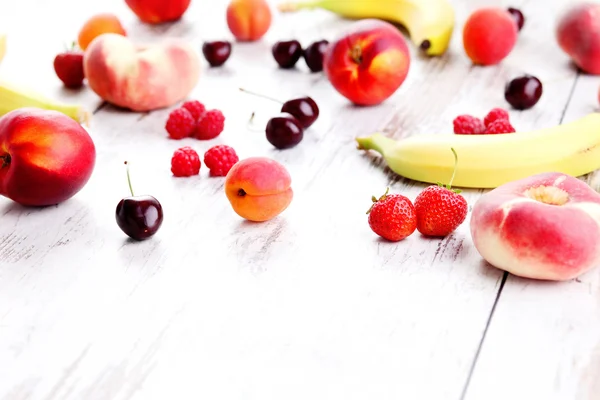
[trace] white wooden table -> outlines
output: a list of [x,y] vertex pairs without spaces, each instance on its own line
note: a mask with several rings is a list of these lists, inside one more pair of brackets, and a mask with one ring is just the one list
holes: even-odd
[[[10,33],[9,52],[0,69],[2,77],[25,83],[54,98],[84,104],[94,113],[90,130],[98,150],[97,166],[89,183],[77,196],[58,206],[34,211],[0,198],[0,398],[4,400],[245,399],[353,399],[580,400],[600,399],[600,268],[570,282],[552,283],[518,279],[486,265],[473,247],[466,222],[447,239],[424,239],[418,233],[397,244],[383,242],[369,229],[366,214],[372,195],[382,194],[386,186],[413,199],[424,186],[392,175],[378,159],[356,150],[353,138],[380,130],[395,136],[432,132],[451,132],[453,117],[464,112],[484,115],[491,107],[504,106],[503,89],[506,80],[523,73],[535,74],[544,82],[544,95],[536,107],[522,113],[511,111],[511,119],[519,130],[551,126],[576,119],[596,109],[599,79],[574,72],[554,39],[555,18],[569,0],[529,1],[455,0],[457,26],[450,51],[442,58],[426,59],[414,55],[408,79],[394,96],[378,107],[356,108],[336,93],[322,74],[310,74],[302,61],[291,71],[277,69],[269,48],[276,39],[298,38],[305,46],[315,39],[332,39],[348,22],[324,11],[274,16],[273,26],[261,42],[234,45],[233,55],[224,67],[210,70],[205,61],[200,82],[191,96],[223,111],[227,119],[224,134],[209,142],[167,140],[164,125],[170,109],[141,114],[121,111],[104,103],[90,90],[67,92],[53,73],[52,60],[90,15],[104,10],[117,13],[135,40],[152,41],[167,37],[186,37],[199,49],[204,40],[232,38],[225,23],[225,0],[195,0],[181,22],[157,27],[141,24],[121,0],[4,0],[0,14],[0,26]],[[223,191],[223,178],[210,178],[204,165],[198,177],[174,179],[169,169],[173,150],[187,144],[202,152],[217,143],[231,144],[242,158],[263,155],[277,159],[290,170],[296,195],[289,209],[276,219],[262,224],[245,223],[232,210]],[[462,49],[461,24],[474,8],[492,4],[521,8],[527,19],[515,49],[500,66],[472,67]],[[296,149],[275,150],[260,133],[247,130],[246,122],[254,110],[261,125],[278,110],[277,105],[238,92],[240,86],[286,100],[300,94],[312,96],[321,107],[321,116]],[[123,161],[129,159],[136,192],[157,196],[166,211],[163,227],[155,237],[139,244],[126,239],[114,220],[115,206],[128,192]],[[474,190],[463,193],[471,205],[482,192]]]

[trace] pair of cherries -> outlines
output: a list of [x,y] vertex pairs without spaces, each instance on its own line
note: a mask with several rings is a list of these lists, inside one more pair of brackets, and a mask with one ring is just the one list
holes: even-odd
[[240,88],[241,91],[273,101],[282,104],[282,106],[280,114],[270,119],[267,124],[265,131],[267,140],[275,147],[279,149],[287,149],[298,145],[302,140],[304,135],[304,131],[312,125],[317,119],[319,115],[319,108],[315,101],[309,97],[303,97],[289,100],[283,103],[275,99]]
[[309,69],[313,72],[319,72],[323,70],[323,63],[324,55],[327,50],[329,43],[327,40],[320,40],[312,43],[305,49],[303,49],[301,43],[297,40],[290,40],[286,41],[277,41],[272,47],[272,53],[275,60],[280,68],[289,69],[294,67],[299,60],[299,59],[303,57]]

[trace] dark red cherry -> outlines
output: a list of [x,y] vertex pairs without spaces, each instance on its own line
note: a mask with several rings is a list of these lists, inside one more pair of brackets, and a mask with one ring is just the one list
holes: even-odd
[[221,66],[227,61],[231,54],[232,46],[230,42],[226,41],[214,41],[212,42],[205,42],[202,47],[202,51],[205,58],[212,67],[216,67]]
[[293,147],[300,143],[303,138],[303,128],[301,124],[293,115],[286,113],[281,113],[281,114],[270,119],[266,127],[266,136],[268,141],[275,147],[279,149],[285,149]]
[[272,53],[275,60],[281,68],[289,69],[294,67],[302,55],[302,47],[300,43],[296,40],[291,40],[289,41],[280,41],[275,43],[272,47]]
[[311,126],[317,119],[319,115],[319,108],[314,100],[309,97],[303,97],[301,98],[293,99],[284,103],[281,109],[281,112],[288,113],[294,116],[301,124],[305,129]]
[[323,63],[324,55],[328,47],[329,43],[327,40],[321,40],[315,42],[311,44],[304,50],[303,55],[305,61],[309,69],[313,72],[319,72],[323,70]]
[[507,10],[511,15],[516,23],[519,31],[523,28],[525,20],[524,16],[520,10],[515,8],[510,7]]
[[141,195],[135,196],[133,192],[129,175],[129,170],[127,170],[127,175],[131,196],[123,198],[118,204],[116,208],[116,221],[121,230],[127,235],[133,239],[138,240],[144,240],[154,235],[163,223],[163,211],[160,202],[152,196],[146,195]]
[[523,75],[525,76],[518,77],[510,81],[505,88],[505,99],[512,107],[518,110],[523,110],[531,108],[538,102],[542,95],[543,91],[543,85],[539,79],[530,75]]

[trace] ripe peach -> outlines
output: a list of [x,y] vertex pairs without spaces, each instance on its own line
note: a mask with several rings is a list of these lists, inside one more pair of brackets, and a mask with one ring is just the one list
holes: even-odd
[[474,64],[485,65],[492,65],[497,64],[510,54],[516,43],[518,35],[518,26],[514,19],[506,9],[497,7],[485,7],[477,10],[471,14],[465,23],[463,29],[463,44],[466,54]]
[[95,146],[88,132],[73,119],[58,111],[33,108],[21,108],[11,111],[0,118],[0,194],[16,202],[26,206],[44,206],[57,204],[71,198],[85,186],[91,176],[95,165],[96,153]]
[[285,210],[291,202],[293,197],[293,191],[291,187],[291,177],[285,167],[276,161],[265,157],[251,157],[238,162],[231,168],[226,177],[225,184],[226,195],[234,211],[240,216],[248,220],[260,222],[269,220],[275,217]]
[[117,106],[136,111],[148,111],[171,106],[185,98],[198,83],[200,71],[200,60],[198,51],[188,43],[175,39],[167,40],[161,43],[145,46],[136,46],[129,38],[114,34],[104,34],[94,40],[84,55],[84,71],[90,87],[101,98]]
[[187,10],[192,0],[125,0],[126,4],[139,19],[143,22],[151,24],[157,24],[176,21],[180,19]]
[[484,259],[494,266],[518,276],[536,279],[553,280],[566,280],[574,278],[600,264],[600,195],[580,179],[560,173],[542,173],[505,184],[483,195],[473,206],[470,228],[475,247]]
[[238,41],[256,41],[266,34],[271,25],[272,19],[272,14],[268,3],[264,0],[232,0],[227,7],[226,16],[228,26],[231,32]]
[[600,4],[588,2],[582,2],[568,8],[559,18],[556,30],[556,36],[560,47],[572,60],[580,69],[587,73],[596,75],[600,73]]
[[332,85],[338,92],[352,102],[358,105],[375,105],[381,103],[393,94],[405,80],[408,74],[411,60],[409,50],[405,40],[400,31],[388,22],[372,19],[364,19],[354,23],[334,41],[329,46],[324,56],[324,71]]
[[80,30],[78,36],[78,45],[82,50],[86,50],[90,43],[98,36],[105,33],[112,33],[126,36],[126,32],[117,16],[111,13],[102,13],[91,17],[91,18],[86,21]]

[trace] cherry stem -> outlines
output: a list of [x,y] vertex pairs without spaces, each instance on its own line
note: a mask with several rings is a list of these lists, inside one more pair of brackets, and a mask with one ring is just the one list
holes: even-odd
[[135,196],[134,193],[131,182],[129,169],[129,165],[127,161],[124,162],[124,163],[126,166],[126,171],[128,183],[129,188],[132,196]]
[[252,132],[263,132],[263,130],[262,129],[258,129],[253,127],[253,123],[255,116],[256,113],[254,112],[253,111],[246,125],[247,129]]
[[283,102],[277,99],[261,94],[251,91],[247,90],[243,88],[239,88],[240,91],[259,97],[275,102],[281,104],[283,104]]

